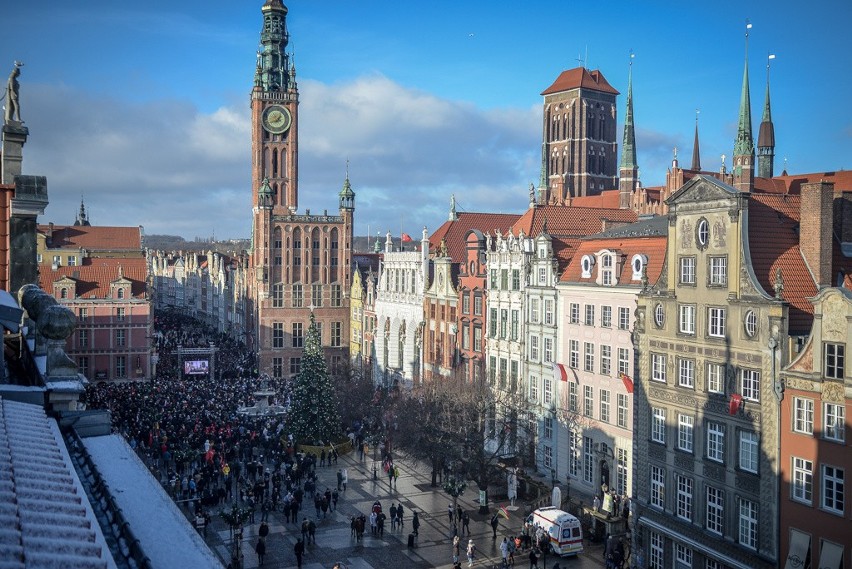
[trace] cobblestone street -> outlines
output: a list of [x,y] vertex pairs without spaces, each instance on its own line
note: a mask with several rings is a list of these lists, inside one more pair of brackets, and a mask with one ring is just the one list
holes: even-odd
[[[395,462],[401,470],[397,485],[391,489],[379,470],[379,481],[372,481],[372,459],[358,460],[356,452],[339,458],[337,466],[318,467],[318,490],[335,487],[337,468],[348,468],[349,483],[346,492],[341,492],[337,511],[317,520],[313,506],[306,503],[299,515],[299,521],[306,517],[317,522],[316,544],[306,545],[302,569],[329,569],[338,561],[345,563],[349,569],[370,569],[393,568],[408,569],[433,568],[448,569],[452,567],[451,544],[451,529],[447,514],[448,496],[439,489],[430,487],[430,472],[398,456]],[[474,484],[459,500],[459,504],[471,514],[470,537],[464,536],[463,544],[471,538],[479,549],[474,568],[500,567],[499,544],[503,536],[520,534],[525,506],[521,501],[508,519],[501,518],[496,541],[486,518],[477,514],[474,500],[478,495]],[[297,568],[293,547],[301,533],[299,524],[286,524],[281,512],[271,512],[268,523],[270,532],[266,540],[267,548],[263,567]],[[379,500],[386,515],[392,503],[401,502],[405,509],[405,526],[392,529],[388,519],[383,537],[372,537],[368,526],[360,543],[351,535],[350,516],[362,513],[367,515],[375,500]],[[551,569],[603,567],[602,546],[587,543],[584,554],[576,558],[558,558],[548,555],[546,568]],[[228,527],[215,511],[207,531],[207,542],[227,566],[231,559],[231,541]],[[242,566],[246,569],[259,567],[254,547],[257,542],[261,515],[257,512],[254,524],[246,524],[241,542]],[[406,546],[414,510],[418,512],[421,524],[414,548]],[[526,569],[530,564],[526,552],[517,552],[515,566]],[[462,546],[462,567],[467,566]]]

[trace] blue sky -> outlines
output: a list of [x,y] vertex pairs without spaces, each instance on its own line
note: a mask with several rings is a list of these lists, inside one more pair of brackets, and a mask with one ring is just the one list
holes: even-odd
[[[790,173],[852,168],[852,35],[852,2],[835,0],[816,3],[807,11],[800,2],[661,2],[490,1],[291,0],[288,19],[300,93],[300,208],[335,211],[348,159],[351,182],[356,193],[356,234],[433,230],[446,218],[451,193],[464,211],[523,212],[530,182],[539,180],[542,92],[564,70],[585,59],[589,68],[600,69],[614,87],[626,92],[629,51],[634,50],[634,94],[640,176],[645,186],[662,184],[676,145],[683,163],[691,157],[695,110],[699,109],[703,168],[718,169],[721,154],[732,154],[743,68],[745,19],[753,22],[749,46],[753,127],[756,133],[764,101],[767,53],[772,53],[772,107],[776,133],[776,173],[786,165]],[[83,195],[94,225],[143,225],[146,232],[222,238],[245,237],[250,233],[250,142],[248,105],[261,22],[261,0],[153,0],[135,3],[95,0],[66,2],[12,2],[1,11],[8,25],[0,37],[0,73],[8,73],[14,60],[22,60],[21,111],[31,136],[24,150],[24,172],[48,176],[50,203],[42,222],[71,223]],[[619,96],[619,121],[624,117],[624,98]]]

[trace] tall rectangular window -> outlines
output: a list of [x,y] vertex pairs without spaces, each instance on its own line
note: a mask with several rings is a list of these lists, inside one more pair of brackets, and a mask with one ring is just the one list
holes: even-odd
[[618,325],[619,329],[624,330],[628,330],[630,321],[630,312],[629,308],[625,307],[619,307],[618,310],[619,318]]
[[122,321],[125,319],[125,308],[121,307],[117,308],[116,309],[116,316],[117,320]]
[[316,308],[323,306],[322,301],[322,285],[312,285],[312,305]]
[[544,325],[554,325],[554,301],[547,299],[544,302]]
[[681,568],[693,568],[693,553],[692,549],[679,543],[675,543],[675,559],[676,567]]
[[569,340],[569,367],[576,369],[579,367],[579,340]]
[[569,459],[568,466],[570,475],[576,478],[578,475],[580,464],[579,451],[578,453],[579,443],[579,436],[576,432],[569,431],[568,435],[569,453]]
[[89,330],[85,329],[79,329],[77,333],[78,333],[79,348],[87,348],[89,345]]
[[583,414],[588,417],[593,417],[594,399],[594,387],[587,385],[584,388],[584,407]]
[[126,378],[127,370],[126,360],[126,356],[122,355],[116,357],[116,378],[122,379]]
[[827,465],[822,465],[822,495],[821,506],[828,511],[842,515],[844,512],[845,488],[845,474],[843,469]]
[[554,339],[549,337],[544,337],[544,356],[543,360],[545,363],[553,361],[554,351]]
[[723,256],[714,256],[709,259],[710,266],[709,275],[710,279],[709,280],[710,285],[727,285],[727,257]]
[[553,419],[550,417],[545,417],[543,421],[543,438],[548,439],[553,439]]
[[617,396],[617,426],[623,428],[628,428],[628,395],[620,393]]
[[594,443],[592,437],[583,437],[583,458],[584,462],[583,469],[583,478],[586,483],[591,483],[593,479],[594,459],[594,450],[593,452]]
[[579,303],[571,303],[569,313],[569,322],[573,324],[579,323]]
[[618,370],[619,374],[630,375],[629,358],[629,350],[626,348],[618,348]]
[[707,391],[710,393],[724,394],[724,365],[716,363],[707,363]]
[[530,323],[534,324],[538,324],[540,321],[540,300],[537,298],[530,298]]
[[272,348],[284,348],[284,322],[273,322],[273,327]]
[[809,434],[813,434],[814,410],[814,400],[807,398],[802,398],[796,397],[794,400],[794,419],[793,430],[800,433]]
[[292,306],[295,308],[301,308],[303,305],[303,286],[299,284],[293,284],[292,287]]
[[693,484],[693,480],[687,477],[678,475],[677,478],[677,492],[676,513],[677,517],[686,520],[691,521],[692,517]]
[[502,390],[506,388],[508,372],[508,360],[504,358],[500,358],[499,363],[499,386]]
[[724,441],[725,432],[723,424],[714,422],[708,422],[705,435],[706,439],[706,451],[708,459],[717,462],[721,463],[724,461],[725,439]]
[[470,313],[470,295],[465,290],[462,294],[462,314],[466,315]]
[[612,327],[612,306],[601,306],[601,327],[609,328]]
[[650,536],[649,559],[649,569],[665,569],[664,556],[664,539],[662,535],[652,531]]
[[272,357],[272,373],[273,377],[277,379],[283,377],[283,358],[279,357]]
[[489,311],[489,336],[493,338],[497,338],[498,316],[498,310],[495,308],[491,308]]
[[341,347],[342,343],[342,322],[331,322],[331,334],[330,347]]
[[792,498],[797,501],[805,503],[809,505],[812,503],[813,479],[813,462],[799,457],[792,457]]
[[664,354],[655,354],[651,353],[652,365],[652,370],[651,379],[655,381],[666,382],[666,370],[667,356]]
[[584,371],[590,372],[594,372],[594,344],[585,341],[584,346],[584,352],[585,356],[584,361]]
[[601,375],[610,376],[611,374],[611,352],[612,348],[608,345],[600,345],[601,357],[601,362],[600,371]]
[[601,389],[599,394],[600,400],[600,417],[599,417],[602,422],[609,423],[610,421],[610,404],[611,406],[610,398],[611,394],[609,390]]
[[512,290],[516,291],[520,289],[520,269],[512,269]]
[[569,394],[569,410],[575,413],[579,410],[578,393],[578,388],[577,384],[573,382],[568,382]]
[[726,309],[718,307],[710,307],[708,310],[708,336],[721,338],[725,337],[726,329]]
[[535,362],[539,362],[539,338],[536,334],[531,334],[529,340],[529,355],[530,361]]
[[695,360],[683,358],[678,358],[678,386],[689,388],[694,388],[695,372]]
[[651,440],[658,443],[665,444],[666,440],[666,409],[662,408],[652,408],[651,427]]
[[512,309],[511,312],[511,328],[510,339],[514,341],[518,339],[519,329],[519,311]]
[[482,295],[478,293],[474,293],[474,315],[479,316],[483,314],[482,308],[483,304],[483,299]]
[[508,309],[500,309],[500,330],[499,337],[502,339],[506,339],[507,335],[508,319]]
[[303,324],[300,322],[294,322],[292,325],[292,348],[302,348],[304,344],[303,331]]
[[88,378],[89,374],[89,356],[80,356],[78,359],[78,365],[79,373],[83,374],[83,376]]
[[508,269],[501,269],[500,274],[500,286],[501,290],[509,290],[508,277]]
[[619,495],[627,495],[627,482],[629,477],[627,461],[627,450],[622,448],[616,448],[616,493]]
[[752,401],[760,401],[760,372],[756,370],[746,369],[741,369],[740,373],[741,393],[743,398]]
[[463,350],[470,350],[470,324],[465,321],[462,325],[461,342],[461,346]]
[[679,313],[679,332],[685,334],[695,334],[695,317],[696,307],[693,305],[678,305]]
[[289,370],[290,374],[294,376],[300,374],[300,366],[301,358],[297,357],[291,357],[289,360]]
[[516,360],[510,360],[509,387],[512,393],[517,391],[519,375],[519,362]]
[[662,509],[665,507],[665,474],[662,468],[651,464],[650,469],[650,505]]
[[529,398],[531,402],[536,403],[538,402],[539,396],[538,392],[539,388],[538,381],[539,383],[538,377],[534,376],[530,376],[529,381]]
[[828,378],[843,379],[845,371],[845,344],[826,343],[824,357],[824,375]]
[[588,326],[594,326],[595,306],[588,303],[585,307],[585,317],[584,324]]
[[552,378],[545,376],[543,378],[543,405],[549,405],[552,400]]
[[746,547],[753,549],[757,549],[758,541],[758,511],[757,504],[751,500],[740,499],[739,508],[739,526],[738,539],[739,543]]
[[482,352],[482,328],[479,326],[474,326],[473,332],[474,338],[473,343],[474,341],[473,350],[477,352]]
[[679,260],[680,272],[679,270],[680,284],[694,285],[696,281],[696,257],[681,257]]
[[280,308],[284,306],[284,285],[280,283],[273,285],[272,289],[273,307]]
[[543,464],[544,468],[552,468],[553,463],[552,448],[550,445],[543,445]]
[[825,403],[823,411],[824,426],[823,431],[823,438],[838,442],[845,442],[845,407],[843,404]]
[[126,330],[122,329],[118,329],[116,332],[116,346],[120,347],[124,347],[126,343]]
[[88,308],[79,308],[79,314],[78,319],[83,322],[84,322],[89,319],[88,318]]
[[718,535],[722,535],[724,526],[724,491],[711,486],[706,486],[706,519],[705,521],[707,530]]
[[491,269],[490,272],[490,289],[495,290],[499,289],[498,288],[498,273],[497,269]]
[[744,431],[740,431],[739,464],[741,469],[749,472],[758,473],[759,447],[759,438],[756,432],[742,430]]
[[331,307],[342,307],[342,292],[341,285],[337,284],[331,284]]
[[678,449],[687,452],[692,453],[693,449],[694,427],[694,417],[692,416],[682,414],[678,414]]

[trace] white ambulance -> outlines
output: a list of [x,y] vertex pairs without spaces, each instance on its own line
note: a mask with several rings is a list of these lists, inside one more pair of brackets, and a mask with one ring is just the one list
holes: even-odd
[[528,516],[527,523],[531,525],[533,531],[540,527],[548,536],[552,551],[559,556],[576,555],[583,552],[583,537],[580,521],[574,516],[553,506],[538,509]]

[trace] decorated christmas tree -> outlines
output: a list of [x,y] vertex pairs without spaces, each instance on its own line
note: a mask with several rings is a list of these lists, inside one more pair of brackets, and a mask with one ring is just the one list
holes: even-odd
[[340,434],[340,422],[333,388],[325,361],[318,328],[315,323],[312,311],[299,371],[292,386],[291,405],[289,415],[290,428],[297,441],[309,444],[336,440]]

